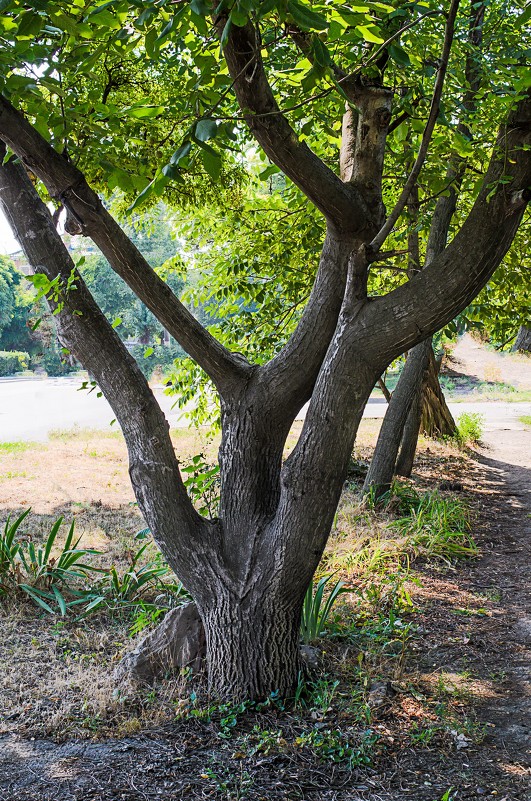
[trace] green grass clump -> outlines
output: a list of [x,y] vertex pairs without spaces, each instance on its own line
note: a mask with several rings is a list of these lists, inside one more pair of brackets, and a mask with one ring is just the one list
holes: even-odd
[[473,556],[477,554],[477,548],[470,534],[470,518],[468,509],[461,500],[453,498],[444,498],[435,491],[422,496],[417,508],[411,510],[409,514],[390,523],[390,527],[398,530],[404,538],[403,549],[412,557],[422,556],[440,559],[449,564],[452,559]]
[[22,453],[28,450],[32,449],[41,448],[43,444],[32,442],[17,441],[13,442],[0,442],[0,454],[15,454]]
[[462,413],[457,419],[457,433],[456,438],[461,444],[475,443],[479,442],[482,436],[484,429],[484,424],[485,420],[484,416],[478,413]]
[[523,415],[518,418],[519,422],[520,422],[527,426],[531,427],[531,415]]

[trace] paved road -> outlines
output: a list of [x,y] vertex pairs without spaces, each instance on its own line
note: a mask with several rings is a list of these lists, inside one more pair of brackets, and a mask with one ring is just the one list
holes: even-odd
[[[54,378],[25,377],[0,379],[0,441],[45,441],[50,431],[78,428],[109,429],[114,414],[104,398],[98,398],[96,393],[80,389],[82,380],[78,378]],[[531,414],[531,403],[512,403],[494,402],[474,403],[465,402],[449,404],[455,417],[464,412],[481,412],[485,417],[485,431],[514,428],[518,416]],[[180,410],[171,408],[176,398],[165,395],[163,387],[156,387],[155,393],[172,427],[184,427],[189,424]],[[367,406],[364,416],[370,418],[383,418],[387,405],[383,399],[372,399]],[[299,419],[304,417],[305,407],[299,415]]]
[[[0,379],[0,441],[46,441],[50,432],[56,430],[70,430],[74,428],[107,430],[111,430],[110,425],[115,416],[107,401],[102,397],[98,398],[96,391],[81,390],[82,378],[54,378],[25,377]],[[165,390],[161,387],[154,390],[171,426],[187,425],[180,410],[171,408],[176,399],[163,394]]]

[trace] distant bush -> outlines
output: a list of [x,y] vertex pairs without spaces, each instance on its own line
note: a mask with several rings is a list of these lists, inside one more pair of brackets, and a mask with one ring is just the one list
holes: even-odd
[[56,348],[53,346],[45,350],[43,355],[39,360],[39,366],[44,368],[48,376],[53,377],[64,376],[74,371],[78,368],[69,363],[65,358],[63,358]]
[[29,359],[30,358],[28,353],[20,351],[0,351],[0,376],[8,376],[24,370],[28,367]]
[[462,413],[457,419],[457,438],[462,444],[479,442],[483,433],[484,425],[484,416],[478,413]]

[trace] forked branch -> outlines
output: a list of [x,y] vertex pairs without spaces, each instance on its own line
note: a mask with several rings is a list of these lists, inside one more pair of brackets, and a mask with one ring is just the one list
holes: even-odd
[[[295,131],[279,108],[267,78],[261,54],[260,32],[249,23],[243,27],[232,26],[225,46],[224,53],[230,73],[233,79],[236,98],[251,131],[266,154],[304,193],[338,231],[351,234],[360,234],[370,221],[370,214],[361,194],[356,186],[345,184],[305,143],[300,141]],[[227,22],[225,18],[220,17],[216,23],[220,37]]]

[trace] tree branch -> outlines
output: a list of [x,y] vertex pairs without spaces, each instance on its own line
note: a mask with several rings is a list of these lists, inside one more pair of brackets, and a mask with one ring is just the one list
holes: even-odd
[[[331,225],[340,233],[359,234],[371,224],[370,213],[358,188],[352,185],[344,184],[338,176],[322,162],[305,143],[300,141],[296,133],[279,109],[266,75],[260,51],[261,45],[258,31],[249,22],[245,27],[232,26],[224,52],[229,71],[233,79],[236,97],[251,131],[268,157],[295,183],[323,214]],[[225,17],[219,17],[216,24],[220,37],[227,22]]]
[[[441,198],[438,210],[441,219],[433,222],[434,235],[429,245],[425,268],[408,282],[385,296],[372,301],[367,312],[367,331],[372,331],[377,349],[387,362],[444,326],[470,302],[489,279],[505,255],[512,242],[531,196],[531,90],[510,115],[506,125],[500,129],[491,160],[482,188],[466,220],[450,244],[441,251],[437,238],[446,236],[448,223],[453,210],[454,198]],[[383,344],[389,333],[382,321],[392,320],[397,336],[391,348]]]
[[21,164],[12,159],[0,167],[0,204],[34,271],[44,273],[50,281],[60,278],[58,302],[51,301],[61,341],[95,377],[111,406],[121,426],[129,451],[131,480],[142,512],[156,539],[164,544],[164,551],[179,577],[191,591],[195,572],[182,556],[197,547],[198,541],[209,541],[213,525],[195,511],[183,484],[164,415],[139,368],[93,299],[53,224],[51,216]]
[[233,384],[241,380],[253,370],[242,356],[230,352],[205,329],[176,297],[166,283],[158,276],[103,205],[98,196],[90,187],[81,172],[53,148],[5,98],[0,97],[0,137],[45,185],[51,196],[66,207],[71,221],[77,228],[77,232],[90,236],[105,256],[116,273],[123,279],[188,353],[210,376],[221,394],[229,392]]
[[418,154],[415,162],[397,203],[382,228],[369,245],[369,252],[376,253],[381,247],[390,233],[405,207],[411,192],[417,180],[427,155],[432,134],[439,114],[441,97],[449,59],[454,35],[455,22],[460,0],[452,0],[446,24],[445,35],[440,64],[434,89],[428,120],[426,124]]

